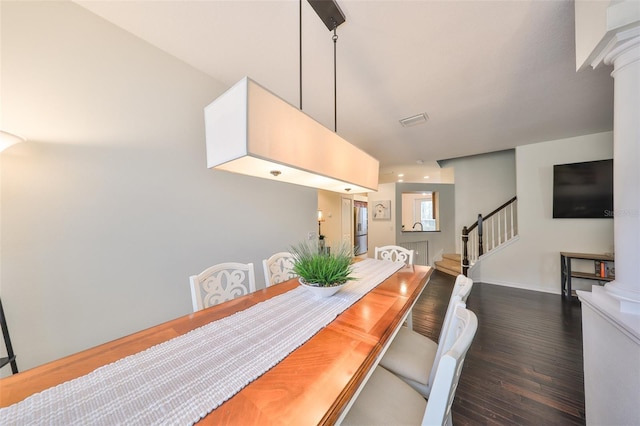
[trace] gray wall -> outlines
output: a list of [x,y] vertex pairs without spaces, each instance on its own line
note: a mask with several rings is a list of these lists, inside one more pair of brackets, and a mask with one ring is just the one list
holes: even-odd
[[203,109],[227,87],[70,2],[1,2],[2,36],[2,128],[25,135],[30,141],[12,147],[1,154],[0,290],[20,368],[26,369],[191,312],[188,277],[216,263],[229,261],[254,262],[259,289],[264,285],[260,261],[316,231],[317,190],[214,171],[206,169]]
[[[411,183],[397,183],[395,189],[395,204],[396,208],[395,215],[391,216],[395,223],[396,239],[397,244],[428,240],[428,265],[434,265],[434,257],[436,261],[438,254],[455,252],[455,240],[456,236],[455,227],[455,212],[456,208],[455,197],[455,188],[453,184],[433,184]],[[440,231],[432,232],[402,232],[402,227],[401,200],[403,192],[415,192],[418,191],[431,191],[438,192],[439,198]]]
[[441,167],[453,167],[455,176],[455,199],[456,209],[455,213],[456,245],[456,252],[461,254],[461,231],[464,226],[469,226],[477,220],[478,214],[486,215],[516,195],[516,181],[515,150],[501,151],[449,160],[441,162]]

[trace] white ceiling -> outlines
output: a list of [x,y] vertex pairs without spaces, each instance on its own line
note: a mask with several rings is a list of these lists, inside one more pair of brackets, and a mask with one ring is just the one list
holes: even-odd
[[[398,173],[407,173],[406,181],[422,180],[426,174],[432,182],[440,178],[434,161],[513,148],[520,145],[611,130],[613,125],[613,81],[608,67],[576,73],[574,39],[574,6],[572,1],[497,1],[339,0],[347,21],[338,28],[337,57],[337,127],[339,135],[381,160],[381,183],[396,180]],[[299,0],[257,1],[172,1],[75,1],[86,8],[229,86],[247,75],[291,103],[299,107]],[[302,1],[302,110],[333,130],[334,126],[333,69],[333,44],[331,35],[306,0]],[[431,118],[426,124],[405,128],[397,120],[424,112]]]

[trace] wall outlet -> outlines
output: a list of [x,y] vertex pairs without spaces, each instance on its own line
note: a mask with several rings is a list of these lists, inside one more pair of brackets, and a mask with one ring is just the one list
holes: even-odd
[[314,240],[318,237],[317,236],[316,232],[312,231],[308,232],[308,236],[307,237],[309,241]]

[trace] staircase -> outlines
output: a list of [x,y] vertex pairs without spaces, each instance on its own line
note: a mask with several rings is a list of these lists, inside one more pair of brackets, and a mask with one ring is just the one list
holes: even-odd
[[468,227],[464,226],[462,232],[462,259],[461,264],[463,275],[468,276],[470,268],[474,266],[481,258],[482,256],[499,247],[516,240],[518,235],[517,212],[517,197],[515,196],[492,212],[485,216],[479,214],[478,219],[475,223]]
[[470,268],[480,260],[481,256],[486,255],[491,251],[501,246],[505,246],[509,243],[517,240],[518,233],[517,218],[517,197],[514,197],[487,215],[478,214],[478,220],[469,227],[465,226],[462,231],[462,254],[442,254],[443,259],[435,262],[435,269],[444,273],[454,276],[461,274],[467,275]]
[[436,261],[435,264],[436,270],[440,271],[453,276],[456,276],[460,274],[462,269],[461,264],[461,254],[443,254],[443,259],[440,261]]

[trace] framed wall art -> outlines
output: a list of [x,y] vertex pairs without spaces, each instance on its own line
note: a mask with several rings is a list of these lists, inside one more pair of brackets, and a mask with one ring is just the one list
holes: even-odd
[[373,202],[373,209],[372,216],[373,220],[391,220],[391,200],[380,200]]

